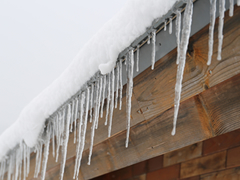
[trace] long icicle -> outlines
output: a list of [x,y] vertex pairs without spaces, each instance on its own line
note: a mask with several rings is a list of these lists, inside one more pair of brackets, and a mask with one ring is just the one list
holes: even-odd
[[218,35],[218,53],[217,60],[221,60],[222,59],[221,55],[222,51],[223,37],[223,32],[224,20],[225,4],[225,0],[219,0],[219,20]]
[[119,67],[119,63],[118,61],[116,68],[116,88],[115,103],[115,108],[117,108],[118,101],[119,87],[119,70],[120,72]]
[[76,139],[77,127],[77,123],[78,111],[79,101],[77,97],[75,100],[76,101],[75,105],[75,109],[74,124],[74,145],[76,143]]
[[55,129],[56,119],[54,119],[52,123],[52,129],[53,127],[52,132],[52,154],[54,158],[55,156]]
[[152,54],[151,59],[152,57],[152,64],[151,69],[153,70],[154,69],[155,61],[156,46],[156,30],[153,30],[152,35]]
[[131,102],[133,87],[133,75],[134,59],[134,54],[133,50],[130,50],[129,52],[129,56],[127,64],[127,99],[126,97],[127,103],[127,108],[126,106],[127,112],[127,128],[126,139],[126,143],[125,145],[127,149],[129,141],[130,128],[131,112]]
[[27,178],[30,171],[30,149],[27,145],[27,155],[26,153],[27,157]]
[[121,110],[122,106],[122,92],[123,88],[122,75],[122,59],[120,59],[119,64],[119,72],[120,70],[119,75],[119,79],[120,77],[119,84],[120,88],[119,89],[120,93],[119,91],[119,110]]
[[105,125],[107,125],[108,121],[109,110],[110,100],[111,96],[110,95],[110,87],[111,77],[109,72],[108,77],[107,91],[108,89],[107,94],[107,101],[106,112],[106,116]]
[[71,118],[70,125],[71,125],[70,128],[70,132],[74,131],[73,130],[74,116],[75,118],[74,112],[75,114],[75,100],[74,99],[73,98],[72,103],[71,112],[72,110],[71,114]]
[[81,143],[79,156],[78,163],[77,174],[76,174],[78,178],[79,172],[79,171],[81,164],[82,154],[84,149],[85,143],[85,139],[87,127],[88,114],[89,104],[89,97],[90,91],[89,93],[89,88],[87,88],[86,102],[85,111],[85,119],[83,125],[81,140]]
[[140,45],[137,46],[136,57],[136,70],[138,73],[139,69],[139,59],[141,58],[139,56],[140,52],[139,54],[140,49]]
[[112,123],[113,116],[114,104],[114,87],[115,81],[114,83],[115,77],[114,69],[113,68],[111,75],[112,73],[111,82],[111,102],[110,109],[109,122],[108,133],[108,137],[112,136],[111,135],[111,131]]
[[9,160],[8,174],[8,178],[6,179],[11,180],[11,179],[12,171],[11,173],[12,169],[12,159],[13,159],[12,155],[10,155]]
[[172,34],[172,17],[170,17],[169,20],[169,34]]
[[37,178],[38,174],[38,173],[37,170],[38,172],[38,167],[40,155],[39,151],[40,153],[40,149],[39,145],[40,147],[39,143],[35,146],[36,150],[36,157],[35,162],[36,160],[35,165],[34,178]]
[[105,93],[106,87],[106,75],[104,75],[103,78],[103,89],[102,96],[101,109],[101,119],[103,116],[103,111],[104,107],[105,95],[106,91]]
[[15,156],[16,154],[15,159],[16,159],[15,164],[15,180],[18,180],[19,172],[19,165],[21,160],[20,155],[20,149],[19,147],[16,151],[16,152]]
[[60,118],[60,112],[58,112],[56,116],[57,133],[55,134],[57,135],[56,138],[57,143],[56,152],[56,158],[55,162],[58,162],[59,153],[60,145],[60,135],[61,137],[60,128],[61,121]]
[[234,13],[234,0],[229,0],[230,7],[229,8],[229,16],[232,17]]
[[[85,100],[85,92],[82,92],[80,96],[80,116],[79,121],[80,121],[78,125],[78,135],[77,139],[76,154],[76,158],[74,172],[74,178],[76,175],[78,165],[78,161],[77,160],[79,157],[79,152],[81,141],[81,134],[83,114],[83,108]],[[95,86],[90,87],[92,88]]]
[[98,88],[97,92],[98,94],[97,105],[96,109],[97,107],[97,120],[98,118],[96,125],[96,130],[98,128],[98,124],[100,111],[101,99],[102,90],[103,86],[103,79],[102,75],[99,79],[98,84]]
[[43,144],[40,140],[39,145],[39,153],[38,151],[39,155],[38,159],[36,163],[37,163],[36,171],[35,172],[34,177],[37,178],[39,173],[40,173],[42,158],[42,154]]
[[185,12],[184,17],[181,41],[180,53],[179,58],[179,64],[177,70],[177,75],[175,89],[174,109],[174,110],[173,129],[171,134],[174,135],[175,135],[176,131],[176,127],[177,119],[179,108],[181,95],[182,87],[182,81],[184,72],[186,57],[186,55],[191,29],[192,20],[193,6],[192,0],[188,0],[187,3]]
[[208,58],[207,65],[209,66],[211,63],[213,51],[214,35],[214,30],[216,11],[216,0],[210,0],[210,18],[209,33],[209,37],[208,48],[209,46],[208,54]]
[[176,34],[177,48],[177,59],[176,64],[179,64],[179,59],[180,45],[180,40],[181,26],[181,12],[182,11],[178,10],[176,12],[177,17],[176,20]]
[[92,122],[93,116],[93,105],[94,101],[93,103],[94,91],[94,84],[91,85],[91,89],[90,102],[90,122]]
[[[94,119],[92,124],[91,135],[91,141],[89,150],[89,154],[88,165],[90,165],[91,161],[92,152],[94,140],[95,130],[96,124],[98,120],[97,115],[97,105],[98,93],[96,93],[96,95],[95,99],[96,97],[95,106]],[[96,81],[97,85],[98,87],[99,85],[98,81],[97,83]],[[95,88],[98,89],[98,88],[99,87]]]
[[24,162],[23,167],[23,180],[26,180],[26,173],[27,175],[26,168],[26,145],[24,141],[23,144],[23,164]]
[[67,111],[67,116],[65,120],[65,129],[63,133],[64,133],[63,138],[62,156],[62,159],[60,173],[60,180],[63,180],[65,166],[67,153],[67,149],[69,137],[69,129],[71,118],[72,117],[71,114],[72,110],[71,112],[71,104],[68,104]]
[[41,180],[44,180],[45,178],[46,171],[48,159],[49,152],[50,136],[50,123],[49,123],[47,128],[46,135],[46,140],[44,148],[44,154],[42,164],[42,171]]

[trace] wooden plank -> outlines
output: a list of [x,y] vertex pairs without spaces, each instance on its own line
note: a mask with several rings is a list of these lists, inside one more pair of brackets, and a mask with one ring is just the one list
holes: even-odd
[[228,150],[227,153],[227,167],[233,167],[240,166],[240,145],[239,147],[233,148]]
[[163,155],[164,159],[164,167],[172,165],[189,160],[195,158],[200,157],[202,154],[202,142],[200,142],[180,149],[172,152],[167,153]]
[[212,173],[204,175],[201,176],[201,180],[239,180],[240,178],[240,167],[236,167],[238,168],[234,168],[225,170]]
[[235,147],[240,145],[240,129],[234,131],[233,132],[221,135],[218,136],[207,140],[203,142],[203,155],[205,155],[213,153],[220,151],[225,150],[229,148]]
[[181,178],[185,178],[199,175],[203,174],[220,170],[225,168],[226,158],[226,151],[222,151],[224,152],[221,152],[206,156],[202,157],[196,159],[181,163],[181,169],[180,176]]
[[169,179],[174,180],[178,180],[179,178],[180,164],[178,164],[164,168],[158,170],[153,172],[147,173],[147,175],[146,180],[171,180]]
[[213,87],[210,91],[206,91],[201,94],[200,96],[203,101],[205,105],[204,107],[209,115],[212,126],[212,128],[215,134],[218,135],[232,131],[237,129],[240,127],[240,123],[239,119],[240,115],[240,76],[238,75],[237,75],[223,83],[218,84],[218,85]]

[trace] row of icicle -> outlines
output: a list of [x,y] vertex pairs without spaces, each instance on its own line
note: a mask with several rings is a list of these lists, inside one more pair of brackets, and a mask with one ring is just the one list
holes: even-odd
[[[88,122],[88,117],[90,117],[89,122],[92,123],[91,130],[91,138],[89,152],[88,164],[90,165],[94,140],[95,129],[97,129],[99,117],[103,118],[103,113],[104,105],[106,108],[105,125],[108,125],[108,137],[111,137],[111,129],[113,117],[113,109],[119,107],[120,111],[122,107],[122,92],[123,88],[122,73],[122,67],[124,59],[120,59],[117,63],[115,68],[108,74],[99,76],[96,81],[82,91],[78,96],[56,113],[55,117],[48,121],[47,125],[41,132],[43,135],[33,149],[36,154],[36,160],[34,176],[36,178],[39,176],[41,168],[41,179],[44,180],[45,178],[49,152],[50,140],[52,138],[52,154],[55,158],[57,163],[59,156],[59,152],[61,152],[61,156],[60,179],[62,180],[64,175],[64,171],[67,153],[67,149],[70,132],[74,132],[74,143],[77,143],[76,150],[76,155],[74,173],[74,179],[78,178],[80,166],[85,144],[85,140]],[[175,12],[176,16],[176,30],[177,54],[176,62],[178,66],[177,71],[175,90],[174,111],[173,130],[171,135],[175,135],[177,119],[180,102],[182,87],[182,82],[186,59],[186,55],[191,29],[193,9],[193,4],[192,0],[186,0],[186,4],[181,32],[181,11],[180,9]],[[0,180],[3,180],[5,172],[8,171],[7,180],[25,180],[28,176],[30,169],[30,156],[31,150],[24,142],[20,142],[19,147],[14,150],[0,162]],[[126,142],[125,146],[128,147],[129,141],[131,113],[131,99],[133,91],[134,54],[134,48],[131,48],[125,57],[125,61],[127,73],[126,106],[127,119],[126,126]],[[210,65],[213,52],[213,39],[216,11],[216,0],[210,0],[210,15],[209,38],[209,48],[207,65]],[[217,59],[221,61],[221,54],[223,39],[223,30],[225,6],[225,0],[219,0],[219,16],[218,39],[218,52]],[[156,35],[157,31],[153,30],[151,34],[148,38],[147,44],[149,44],[152,37],[151,69],[154,69],[156,46]],[[139,56],[140,44],[136,49],[136,71],[139,71]],[[234,0],[229,0],[230,4],[229,16],[233,16]],[[168,19],[169,29],[169,34],[172,34],[172,16]],[[164,31],[167,31],[167,19],[164,24]],[[236,5],[240,6],[240,0],[238,0]],[[105,105],[105,98],[107,99]]]

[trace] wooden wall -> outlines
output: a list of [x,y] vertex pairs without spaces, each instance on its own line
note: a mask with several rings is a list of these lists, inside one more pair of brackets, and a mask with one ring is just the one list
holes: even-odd
[[191,145],[169,153],[149,159],[133,165],[107,174],[93,179],[91,180],[240,180],[240,130],[235,130],[235,131],[228,133],[197,143]]

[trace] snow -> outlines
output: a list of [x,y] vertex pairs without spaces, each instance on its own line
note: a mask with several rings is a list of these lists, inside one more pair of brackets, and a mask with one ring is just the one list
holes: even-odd
[[[66,101],[73,95],[99,70],[104,74],[109,73],[115,65],[119,53],[127,47],[138,37],[146,31],[146,27],[151,26],[153,20],[162,16],[169,10],[176,1],[177,0],[130,0],[123,9],[122,9],[91,38],[87,44],[83,47],[67,69],[62,73],[60,77],[56,80],[40,94],[35,98],[23,109],[15,123],[0,136],[0,159],[2,159],[10,149],[12,149],[23,140],[27,145],[29,147],[34,147],[36,144],[45,121],[52,114]],[[62,136],[63,127],[60,127],[58,136]],[[58,146],[63,143],[63,139],[61,137]],[[96,119],[94,119],[94,124],[96,124]]]

